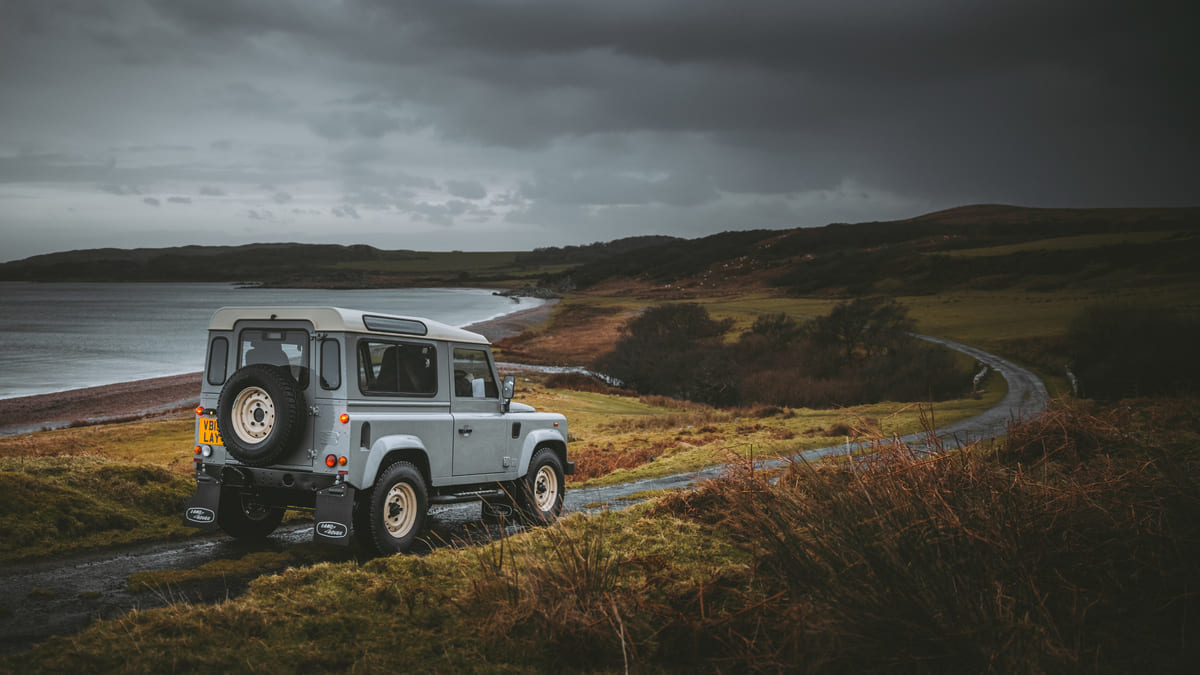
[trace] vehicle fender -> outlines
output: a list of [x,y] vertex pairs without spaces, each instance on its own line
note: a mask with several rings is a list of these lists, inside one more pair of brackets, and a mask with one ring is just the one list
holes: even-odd
[[525,475],[528,471],[535,450],[541,445],[549,444],[562,448],[565,452],[566,440],[558,429],[536,429],[530,431],[525,437],[518,466],[520,475]]
[[425,458],[424,463],[428,468],[428,452],[423,441],[415,435],[403,434],[381,436],[372,444],[361,474],[356,477],[351,477],[350,483],[361,489],[366,489],[373,485],[384,458],[394,451],[400,450],[417,452]]

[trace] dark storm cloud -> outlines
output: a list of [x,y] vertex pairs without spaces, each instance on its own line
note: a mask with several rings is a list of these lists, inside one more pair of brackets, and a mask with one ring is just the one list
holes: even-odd
[[146,205],[155,207],[159,207],[161,205],[161,201],[159,199],[152,197],[147,197],[142,200]]
[[[522,245],[569,243],[650,231],[695,236],[725,229],[890,218],[973,202],[1002,202],[1038,206],[1191,205],[1197,200],[1200,145],[1197,54],[1189,17],[1178,3],[999,0],[826,1],[610,0],[424,0],[120,1],[7,0],[0,9],[0,192],[16,184],[75,186],[115,209],[148,195],[196,192],[235,229],[254,227],[285,194],[301,203],[315,229],[356,218],[398,238],[425,222],[456,235],[474,221],[495,226],[489,245],[514,245],[504,227],[529,237]],[[29,203],[0,200],[4,217]]]
[[[565,136],[640,130],[707,133],[725,147],[731,162],[753,162],[750,172],[786,178],[800,165],[819,163],[827,186],[849,176],[895,190],[952,199],[1002,194],[1009,200],[1193,202],[1197,115],[1195,49],[1176,4],[924,1],[914,3],[680,2],[518,3],[448,2],[380,5],[417,30],[414,39],[444,53],[461,85],[428,96],[448,111],[446,131],[504,145],[534,145]],[[804,189],[812,183],[798,177],[763,191]],[[739,174],[718,183],[722,189],[757,189],[738,184]],[[1129,167],[1149,174],[1130,181]],[[410,47],[397,49],[396,60],[404,59]]]
[[[385,105],[423,107],[445,137],[519,148],[544,148],[559,139],[636,132],[702,134],[722,150],[708,186],[725,191],[768,194],[832,188],[850,178],[887,190],[935,200],[1001,199],[1014,201],[1189,203],[1194,199],[1197,112],[1195,50],[1177,4],[1097,2],[969,2],[929,0],[899,4],[867,2],[625,2],[355,2],[333,20],[318,7],[247,6],[241,3],[164,4],[163,11],[194,30],[258,35],[270,30],[291,31],[356,60],[399,67],[389,87],[368,89],[344,102],[385,107],[328,113],[309,124],[326,139],[379,138],[401,126]],[[630,194],[629,180],[616,173],[598,179],[597,196],[569,198],[580,203],[657,202]],[[691,203],[707,194],[701,185],[690,197],[665,203]]]
[[166,201],[170,203],[177,204],[191,204],[192,202],[191,198],[179,196],[170,196]]

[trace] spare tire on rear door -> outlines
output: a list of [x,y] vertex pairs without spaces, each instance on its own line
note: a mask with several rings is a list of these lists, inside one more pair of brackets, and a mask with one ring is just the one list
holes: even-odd
[[221,392],[217,412],[217,422],[226,450],[237,460],[252,466],[265,466],[275,463],[293,451],[304,435],[306,418],[303,393],[288,371],[281,367],[263,364],[255,364],[242,367],[230,377]]

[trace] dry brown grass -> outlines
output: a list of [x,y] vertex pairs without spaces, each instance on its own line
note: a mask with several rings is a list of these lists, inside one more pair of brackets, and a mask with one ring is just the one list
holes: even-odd
[[496,346],[505,360],[549,365],[588,366],[599,356],[612,350],[620,336],[620,330],[636,307],[606,304],[593,304],[576,299],[558,304],[547,326],[542,329],[533,330],[499,341]]
[[[754,621],[733,621],[713,638],[735,649],[730,665],[737,669],[830,668],[855,672],[900,669],[918,672],[1156,672],[1194,661],[1198,641],[1187,619],[1200,610],[1200,598],[1190,586],[1200,568],[1200,454],[1191,442],[1198,425],[1194,416],[1182,435],[1160,436],[1169,445],[1146,441],[1157,429],[1131,418],[1128,410],[1099,410],[1062,406],[1035,420],[1015,427],[995,452],[954,452],[928,456],[890,447],[868,460],[820,466],[794,465],[771,483],[762,474],[743,469],[690,493],[672,494],[655,507],[658,514],[689,518],[728,530],[757,560],[755,583],[760,596],[778,598],[760,609]],[[1198,406],[1192,400],[1146,416],[1180,419]],[[777,628],[751,641],[757,624]]]

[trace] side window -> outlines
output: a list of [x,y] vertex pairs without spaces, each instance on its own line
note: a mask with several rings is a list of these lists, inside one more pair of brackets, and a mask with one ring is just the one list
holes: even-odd
[[492,372],[487,350],[457,347],[453,349],[454,387],[455,397],[478,398],[498,398],[499,394]]
[[336,339],[326,339],[321,342],[320,354],[321,358],[320,369],[320,382],[323,389],[330,390],[338,389],[341,385],[341,368],[340,345]]
[[229,343],[225,337],[217,337],[212,340],[208,357],[207,372],[207,382],[212,385],[220,385],[225,382],[227,375],[227,367]]
[[296,329],[247,329],[242,332],[239,359],[241,365],[265,364],[285,367],[303,390],[308,385],[308,360],[307,349],[309,340],[307,331]]
[[357,346],[358,376],[360,392],[366,394],[424,396],[431,396],[437,393],[437,365],[436,350],[432,345],[416,343],[360,340]]

